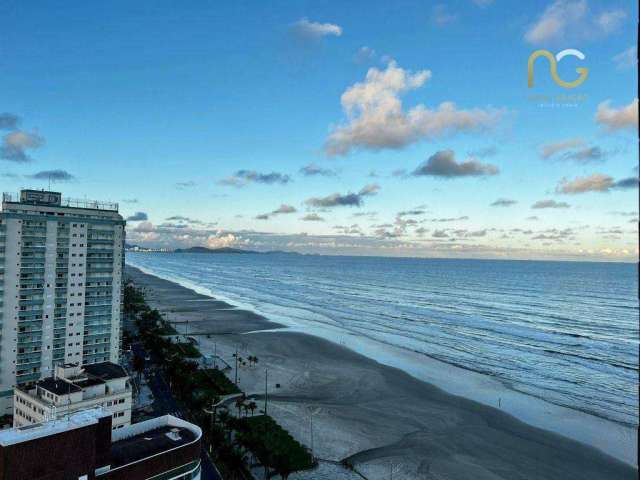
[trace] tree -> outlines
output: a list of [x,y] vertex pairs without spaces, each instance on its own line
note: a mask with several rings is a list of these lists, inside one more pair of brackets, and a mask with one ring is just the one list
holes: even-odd
[[280,475],[283,480],[286,480],[293,471],[294,471],[289,461],[289,456],[285,453],[281,453],[276,455],[274,459],[273,466],[276,472]]
[[240,414],[241,410],[244,406],[244,400],[245,402],[244,393],[243,395],[237,398],[235,402],[235,405],[238,410],[238,417],[242,416]]
[[138,355],[135,355],[133,359],[133,368],[134,370],[137,374],[138,378],[138,382],[140,381],[141,373],[143,372],[145,365],[145,361],[143,357]]

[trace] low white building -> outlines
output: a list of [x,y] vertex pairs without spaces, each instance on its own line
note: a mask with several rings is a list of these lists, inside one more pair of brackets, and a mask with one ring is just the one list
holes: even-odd
[[56,367],[54,376],[39,380],[30,389],[14,388],[13,426],[18,427],[47,421],[63,417],[71,413],[101,406],[112,413],[112,426],[114,430],[131,424],[132,393],[127,372],[120,366],[110,362],[104,362],[88,365],[65,365]]

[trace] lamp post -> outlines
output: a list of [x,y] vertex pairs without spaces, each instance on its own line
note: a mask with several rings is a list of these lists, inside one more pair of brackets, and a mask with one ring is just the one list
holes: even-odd
[[313,424],[313,416],[318,413],[319,413],[320,409],[319,407],[308,406],[310,417],[309,415],[310,422],[310,447],[312,459],[314,458],[314,445]]

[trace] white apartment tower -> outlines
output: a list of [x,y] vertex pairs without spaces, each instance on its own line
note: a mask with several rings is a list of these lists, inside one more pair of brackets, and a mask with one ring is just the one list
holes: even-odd
[[22,190],[19,197],[4,193],[0,215],[0,415],[11,414],[14,387],[29,387],[42,378],[52,377],[55,365],[70,364],[86,365],[108,361],[118,363],[120,354],[123,281],[125,222],[119,213],[117,204],[84,200],[63,199],[59,192]]

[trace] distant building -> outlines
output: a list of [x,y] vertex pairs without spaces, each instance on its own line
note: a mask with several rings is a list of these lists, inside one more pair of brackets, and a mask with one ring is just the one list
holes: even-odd
[[18,427],[60,418],[71,413],[97,407],[103,407],[112,414],[112,429],[119,429],[131,424],[132,394],[127,373],[121,366],[108,362],[83,366],[73,365],[56,366],[54,376],[39,380],[31,388],[16,387],[14,391],[13,426]]
[[85,200],[64,199],[59,192],[21,190],[19,197],[4,193],[0,215],[0,415],[11,413],[14,386],[31,386],[40,379],[53,376],[54,365],[73,363],[88,364],[109,361],[118,363],[121,340],[121,307],[124,258],[125,222],[119,213],[117,204]]
[[35,480],[39,479],[74,480],[200,480],[201,441],[202,431],[198,426],[169,415],[138,423],[113,431],[111,413],[101,408],[76,413],[66,418],[20,428],[14,428],[0,431],[0,480]]

